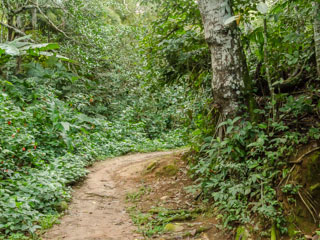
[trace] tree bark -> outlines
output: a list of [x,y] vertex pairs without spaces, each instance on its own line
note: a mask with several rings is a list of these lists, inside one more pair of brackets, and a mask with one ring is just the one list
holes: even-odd
[[23,16],[20,15],[16,16],[16,26],[19,30],[23,31],[23,28],[22,17]]
[[[11,41],[14,40],[14,34],[15,30],[14,32],[13,28],[8,28],[8,32],[7,41]],[[13,16],[9,15],[8,16],[7,21],[9,26],[14,26],[14,21]]]
[[33,30],[36,30],[37,28],[37,9],[35,8],[31,10],[32,14],[32,26]]
[[320,5],[318,2],[314,1],[313,3],[314,11],[314,32],[315,50],[316,57],[317,69],[318,76],[320,79]]
[[[224,118],[234,117],[239,110],[241,92],[246,88],[251,88],[248,71],[244,57],[243,50],[241,46],[240,38],[236,23],[234,22],[226,26],[224,21],[233,16],[231,4],[229,0],[200,0],[199,5],[203,21],[205,33],[205,37],[211,51],[213,76],[212,83],[212,88],[214,96],[214,100]],[[246,89],[249,91],[252,89]]]
[[274,86],[273,86],[270,74],[269,61],[268,42],[268,31],[267,20],[266,15],[263,20],[263,26],[264,32],[263,30],[264,42],[264,48],[263,46],[264,54],[264,58],[266,75],[268,86],[270,93],[271,97],[272,113],[272,118],[274,122],[276,119],[276,111],[275,106],[276,102],[275,97],[275,93]]
[[[23,35],[21,36],[25,36],[28,35],[18,29],[2,22],[0,22],[0,25],[8,29],[9,30],[11,30],[17,33],[18,34]],[[29,40],[33,42],[33,40],[31,39]]]

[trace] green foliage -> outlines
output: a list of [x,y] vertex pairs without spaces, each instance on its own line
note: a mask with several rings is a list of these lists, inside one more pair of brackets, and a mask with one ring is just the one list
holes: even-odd
[[52,227],[54,224],[59,223],[60,223],[58,219],[59,219],[60,215],[56,214],[54,215],[49,215],[45,216],[42,218],[41,218],[39,223],[41,227],[42,230],[46,230]]
[[137,191],[130,193],[127,194],[126,199],[128,201],[132,202],[136,202],[140,200],[142,196],[149,192],[150,192],[151,189],[147,187],[144,186],[142,187]]
[[290,194],[294,195],[298,193],[299,189],[303,186],[297,185],[298,186],[291,184],[286,184],[288,185],[284,185],[281,190],[282,190],[283,193]]
[[[297,150],[297,146],[304,145],[311,141],[319,138],[317,133],[319,128],[312,128],[306,133],[302,132],[300,128],[295,129],[290,122],[283,121],[275,122],[268,118],[266,122],[254,123],[248,122],[242,118],[238,117],[233,120],[228,120],[222,123],[218,127],[225,127],[226,135],[224,139],[207,137],[205,142],[202,146],[198,155],[198,161],[194,163],[192,170],[194,174],[198,179],[201,184],[205,196],[214,200],[214,204],[223,215],[224,226],[226,227],[235,222],[244,224],[251,223],[253,216],[258,216],[263,221],[271,222],[275,221],[278,227],[283,233],[287,230],[283,227],[283,218],[282,205],[277,199],[276,187],[281,180],[289,171],[287,161]],[[315,108],[317,106],[307,97],[301,97],[294,100],[290,96],[280,109],[280,115],[282,119],[290,116],[296,119]],[[282,192],[292,195],[296,195],[300,186],[288,184],[282,187]]]
[[14,234],[12,235],[7,238],[2,238],[2,236],[0,236],[0,239],[3,240],[30,240],[33,238],[30,238],[22,234]]
[[[0,233],[4,238],[17,239],[22,232],[34,236],[41,229],[49,228],[56,220],[58,212],[64,211],[70,198],[70,185],[86,176],[87,172],[86,167],[96,159],[124,154],[128,152],[160,150],[184,145],[181,135],[185,130],[177,128],[178,124],[166,125],[157,130],[152,121],[148,119],[148,113],[137,118],[130,117],[134,110],[129,110],[121,116],[113,115],[112,121],[101,115],[87,115],[86,111],[80,112],[79,105],[87,100],[80,101],[77,97],[72,97],[65,92],[69,89],[81,84],[78,76],[70,72],[55,55],[41,54],[42,50],[52,51],[58,47],[52,44],[32,44],[25,41],[30,38],[24,38],[0,45],[1,52],[0,61],[4,64],[1,68],[2,74],[0,81],[1,90],[0,95],[0,151]],[[164,104],[162,108],[168,108],[171,115],[175,108]],[[134,104],[137,109],[142,106],[138,102]],[[26,51],[21,54],[20,50],[27,46]],[[15,49],[15,52],[8,52],[7,49]],[[159,95],[160,104],[162,99],[163,95]],[[161,116],[155,116],[160,118],[157,123],[161,123]]]
[[[34,234],[39,229],[51,226],[62,207],[70,198],[69,186],[87,175],[85,168],[97,159],[138,151],[151,151],[182,146],[190,139],[198,161],[193,161],[193,172],[201,185],[206,197],[216,200],[214,204],[223,212],[225,227],[229,223],[249,223],[253,216],[259,216],[268,222],[282,223],[281,205],[277,200],[275,185],[289,173],[287,159],[299,146],[320,138],[319,121],[319,83],[316,79],[314,51],[312,6],[310,1],[299,0],[261,1],[232,0],[234,16],[226,21],[238,24],[258,107],[256,111],[260,118],[258,122],[248,122],[246,116],[218,124],[219,119],[211,92],[211,78],[210,53],[204,38],[204,32],[197,2],[186,0],[145,1],[127,0],[90,1],[80,0],[60,1],[40,0],[37,14],[33,15],[29,8],[35,7],[32,2],[20,1],[4,0],[0,13],[3,21],[14,28],[1,27],[0,65],[0,233],[10,239],[24,239],[20,233]],[[170,215],[157,215],[141,213],[136,222],[147,226],[144,231],[149,235],[162,230]],[[293,196],[300,187],[286,184],[281,191]],[[269,68],[271,84],[275,89],[275,98],[271,100],[266,75]],[[215,137],[220,127],[227,135],[221,139]],[[142,192],[128,197],[134,200],[141,196]],[[267,52],[270,58],[265,62]],[[35,16],[38,24],[33,23]]]
[[[144,38],[142,46],[148,54],[146,60],[150,75],[162,83],[173,83],[190,86],[190,100],[185,111],[190,129],[190,138],[195,159],[190,161],[193,165],[193,172],[202,187],[206,197],[210,198],[223,214],[225,226],[231,223],[251,223],[253,218],[257,216],[269,224],[276,222],[278,228],[283,222],[282,207],[277,198],[277,185],[289,172],[288,160],[297,149],[313,140],[319,140],[318,92],[319,84],[315,67],[314,51],[312,1],[258,1],[232,0],[234,17],[226,21],[236,21],[241,34],[242,45],[245,53],[257,103],[256,112],[260,119],[256,122],[249,122],[245,113],[241,119],[227,120],[218,126],[219,118],[216,112],[210,84],[211,76],[209,52],[204,39],[203,29],[197,3],[190,1],[180,0],[174,1],[150,1],[146,5],[156,12],[147,36]],[[299,186],[286,184],[281,191],[293,196],[297,193]],[[275,101],[272,102],[266,76],[267,67],[270,72],[271,83],[275,90]],[[215,137],[220,127],[227,135],[221,139]],[[266,52],[269,56],[268,62],[264,62]],[[272,107],[275,113],[272,117]],[[244,113],[246,109],[238,111]],[[263,23],[265,19],[266,29]]]
[[153,208],[148,212],[142,212],[135,207],[130,207],[128,211],[135,225],[137,225],[139,230],[143,235],[147,237],[151,237],[156,234],[162,233],[166,230],[166,226],[172,222],[178,221],[191,220],[196,218],[202,211],[198,209],[192,210],[174,210],[163,208]]
[[183,0],[179,1],[152,1],[158,18],[153,21],[148,31],[148,35],[144,38],[142,47],[146,49],[148,66],[151,71],[156,72],[159,80],[165,83],[171,83],[176,82],[180,83],[187,82],[192,86],[199,87],[210,83],[211,75],[210,56],[209,51],[203,37],[203,28],[199,10],[196,2]]
[[[147,211],[142,211],[135,205],[134,206],[128,207],[127,210],[134,224],[138,227],[138,231],[146,237],[151,237],[156,234],[162,233],[167,230],[168,226],[173,225],[169,223],[180,221],[191,220],[196,218],[203,210],[199,208],[190,210],[184,209],[168,209],[160,207],[153,207]],[[130,202],[136,204],[143,196],[151,191],[150,187],[146,186],[142,186],[139,190],[131,193],[128,193],[126,199]]]
[[3,54],[8,56],[12,56],[35,55],[35,56],[39,55],[43,55],[45,56],[50,55],[50,53],[44,51],[50,50],[54,50],[59,48],[58,44],[49,43],[39,44],[35,44],[25,41],[31,39],[31,38],[30,34],[29,36],[18,38],[10,42],[6,43],[0,44],[0,52],[1,56]]
[[[241,15],[240,28],[242,32],[243,43],[252,77],[257,81],[256,86],[258,95],[270,95],[266,87],[266,67],[269,67],[271,81],[277,92],[290,92],[304,85],[307,79],[312,79],[315,74],[315,66],[312,58],[314,54],[313,35],[313,23],[311,2],[301,1],[284,1],[267,1],[266,11],[263,15],[261,12],[261,2],[257,1],[250,1],[250,3],[242,4],[236,1],[235,8],[236,13]],[[264,62],[265,49],[269,53],[268,62]],[[268,43],[265,47],[264,31],[267,30],[267,39]],[[265,30],[262,21],[264,18],[267,24]]]

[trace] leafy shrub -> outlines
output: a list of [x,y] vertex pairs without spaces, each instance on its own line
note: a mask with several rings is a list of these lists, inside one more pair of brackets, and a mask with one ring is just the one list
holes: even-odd
[[[197,179],[206,197],[213,200],[215,205],[223,215],[224,226],[226,227],[233,223],[240,223],[244,224],[251,223],[254,216],[258,216],[263,221],[268,223],[276,222],[278,228],[284,232],[287,230],[283,226],[284,221],[281,203],[277,199],[276,187],[282,179],[289,171],[288,166],[288,160],[297,150],[299,146],[309,143],[310,141],[319,139],[319,129],[316,127],[312,127],[305,131],[301,125],[296,125],[297,128],[293,127],[294,121],[285,121],[284,119],[289,118],[296,119],[307,115],[304,113],[312,111],[316,106],[310,98],[305,96],[301,96],[295,99],[290,96],[279,110],[280,120],[275,123],[272,119],[268,119],[264,122],[259,123],[252,123],[239,117],[222,123],[218,127],[225,128],[226,134],[224,139],[209,137],[204,138],[205,142],[199,151],[198,155],[198,161],[194,162],[192,168],[193,174]],[[289,191],[288,188],[283,188],[282,191]],[[290,193],[298,191],[294,189]],[[263,110],[261,113],[266,114]]]

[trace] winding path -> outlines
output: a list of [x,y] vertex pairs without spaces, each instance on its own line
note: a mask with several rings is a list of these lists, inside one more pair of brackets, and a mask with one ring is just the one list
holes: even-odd
[[161,152],[142,154],[136,154],[119,157],[96,163],[90,170],[88,177],[82,184],[74,188],[73,199],[66,214],[61,220],[61,224],[55,226],[43,236],[44,240],[125,240],[145,239],[134,232],[136,229],[125,210],[125,201],[126,193],[134,190],[137,184],[139,173],[147,163],[156,158],[174,153],[175,152]]

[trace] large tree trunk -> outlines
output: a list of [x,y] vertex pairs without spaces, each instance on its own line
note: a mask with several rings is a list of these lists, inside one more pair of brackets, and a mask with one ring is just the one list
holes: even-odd
[[226,19],[232,17],[232,9],[229,0],[200,0],[199,5],[203,21],[205,33],[205,37],[211,51],[213,75],[212,86],[214,96],[214,100],[224,118],[235,116],[239,109],[239,99],[242,91],[246,88],[251,88],[247,67],[242,48],[241,49],[240,39],[235,21],[227,26],[224,23]]
[[320,21],[319,17],[320,13],[320,5],[318,2],[314,1],[313,3],[314,11],[314,34],[315,48],[317,67],[318,77],[320,77]]

